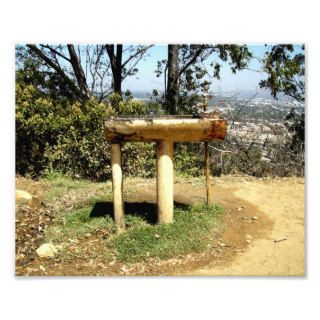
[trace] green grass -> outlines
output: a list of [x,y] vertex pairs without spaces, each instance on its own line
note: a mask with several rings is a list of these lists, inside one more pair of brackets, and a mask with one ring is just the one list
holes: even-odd
[[91,205],[83,208],[77,209],[68,213],[66,212],[58,215],[53,224],[46,231],[45,235],[48,242],[61,242],[66,241],[72,239],[79,239],[83,237],[89,233],[93,233],[99,230],[103,230],[107,233],[114,234],[116,230],[113,219],[109,216],[103,217],[90,217],[90,213],[92,209]]
[[196,206],[191,206],[185,209],[181,209],[175,208],[174,213],[175,220],[172,224],[152,225],[146,225],[132,228],[126,232],[121,234],[111,242],[111,246],[115,248],[118,260],[132,262],[144,260],[150,257],[163,259],[173,257],[190,253],[204,251],[212,238],[214,234],[215,230],[219,229],[219,217],[223,211],[221,207],[215,206],[198,205]]

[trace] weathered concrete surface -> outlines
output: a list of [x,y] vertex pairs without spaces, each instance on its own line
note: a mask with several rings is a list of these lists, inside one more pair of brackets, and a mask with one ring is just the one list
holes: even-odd
[[157,144],[157,193],[158,215],[158,223],[171,223],[173,220],[173,141],[158,141]]
[[223,141],[226,135],[227,129],[227,122],[223,119],[199,118],[151,118],[143,119],[131,118],[133,119],[112,117],[105,121],[105,136],[106,140],[111,142],[116,141],[142,141],[142,142],[163,140],[178,141]]
[[114,215],[115,223],[118,229],[124,229],[125,227],[124,205],[123,192],[123,181],[122,166],[121,149],[121,145],[113,143],[111,146],[111,151],[112,173],[113,199]]

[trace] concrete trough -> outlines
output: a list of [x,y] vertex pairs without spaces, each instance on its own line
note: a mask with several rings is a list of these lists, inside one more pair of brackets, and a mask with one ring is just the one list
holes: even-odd
[[145,116],[117,116],[106,119],[104,129],[105,139],[112,144],[111,153],[114,212],[115,221],[119,229],[123,229],[125,225],[123,198],[123,181],[121,151],[121,144],[125,142],[156,142],[157,148],[157,191],[158,223],[169,223],[173,221],[173,143],[176,141],[188,141],[192,142],[201,141],[207,142],[211,141],[222,142],[225,138],[227,131],[227,124],[226,120],[218,118],[212,118],[209,116],[200,117],[186,116],[167,116],[163,117]]
[[181,117],[177,116],[168,117],[138,117],[119,116],[115,117],[111,117],[105,121],[105,137],[107,141],[114,142],[135,142],[133,141],[147,142],[163,140],[176,141],[213,141],[223,141],[226,135],[227,127],[226,120],[211,118],[198,118],[190,116],[185,116]]

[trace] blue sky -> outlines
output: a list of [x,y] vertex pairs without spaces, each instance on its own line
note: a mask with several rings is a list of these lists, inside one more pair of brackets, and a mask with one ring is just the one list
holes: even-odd
[[[123,89],[128,89],[132,91],[151,91],[154,89],[163,90],[164,86],[164,82],[163,77],[157,78],[154,72],[157,66],[157,61],[164,59],[167,59],[167,45],[157,45],[148,50],[149,56],[145,60],[140,62],[137,66],[139,70],[136,76],[126,79],[123,85]],[[241,91],[246,90],[254,90],[259,87],[259,83],[261,79],[265,78],[264,74],[248,70],[243,70],[236,73],[238,74],[232,74],[229,65],[226,63],[222,63],[221,76],[221,80],[213,79],[209,79],[212,83],[210,89],[215,92],[220,91],[232,91],[237,90]],[[260,45],[248,45],[249,49],[253,52],[254,56],[261,58],[266,50],[265,44]],[[255,70],[259,70],[261,67],[257,59],[252,59],[249,68]]]
[[[157,61],[164,59],[167,59],[167,45],[157,45],[148,50],[149,56],[145,60],[140,62],[137,67],[138,67],[139,71],[136,76],[126,79],[123,85],[123,89],[128,89],[132,91],[151,91],[154,89],[163,90],[164,85],[164,81],[163,77],[157,78],[154,72],[157,66]],[[252,71],[244,70],[239,72],[235,75],[231,73],[231,69],[227,63],[222,63],[221,76],[221,80],[213,79],[209,79],[212,81],[211,90],[218,91],[248,90],[255,89],[258,85],[259,81],[263,78],[262,74]],[[255,56],[262,56],[265,50],[265,46],[263,45],[248,46],[251,49]],[[260,67],[259,63],[255,60],[250,63],[250,69],[259,69]]]

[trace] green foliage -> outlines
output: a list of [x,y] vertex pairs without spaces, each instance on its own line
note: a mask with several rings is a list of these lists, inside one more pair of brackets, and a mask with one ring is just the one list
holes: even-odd
[[63,172],[69,172],[84,177],[89,177],[97,179],[103,179],[110,175],[110,158],[107,144],[103,140],[102,130],[103,126],[103,120],[107,115],[112,113],[112,109],[107,109],[105,105],[99,104],[92,98],[85,106],[77,102],[73,103],[66,100],[55,100],[41,93],[32,85],[25,85],[17,83],[16,88],[16,169],[18,173],[23,175],[28,174],[35,178],[45,171],[59,170]]
[[132,176],[150,178],[155,176],[156,172],[156,150],[155,143],[143,143],[137,142],[135,143],[128,143],[124,144],[123,149],[123,169],[127,176]]
[[293,45],[274,45],[270,52],[266,52],[263,61],[264,70],[268,75],[267,79],[260,82],[260,87],[267,88],[271,90],[272,95],[276,98],[279,93],[283,93],[293,98],[298,101],[303,102],[305,89],[304,86],[305,64],[304,45],[300,46],[302,51],[293,55],[294,48]]
[[[305,86],[304,82],[305,70],[305,62],[304,45],[300,45],[300,50],[294,54],[294,45],[280,44],[272,47],[271,51],[265,53],[263,61],[264,71],[267,73],[268,77],[260,82],[260,87],[266,88],[270,89],[272,95],[276,98],[281,93],[291,97],[297,101],[303,103],[305,100]],[[289,153],[295,158],[301,158],[301,152],[304,152],[305,136],[305,115],[303,111],[301,114],[296,113],[293,108],[284,120],[284,123],[288,130],[288,131],[292,133],[292,140],[289,146],[291,152]]]
[[182,175],[199,176],[204,174],[204,151],[202,143],[175,143],[174,154],[175,152],[174,165],[174,169],[177,174]]

